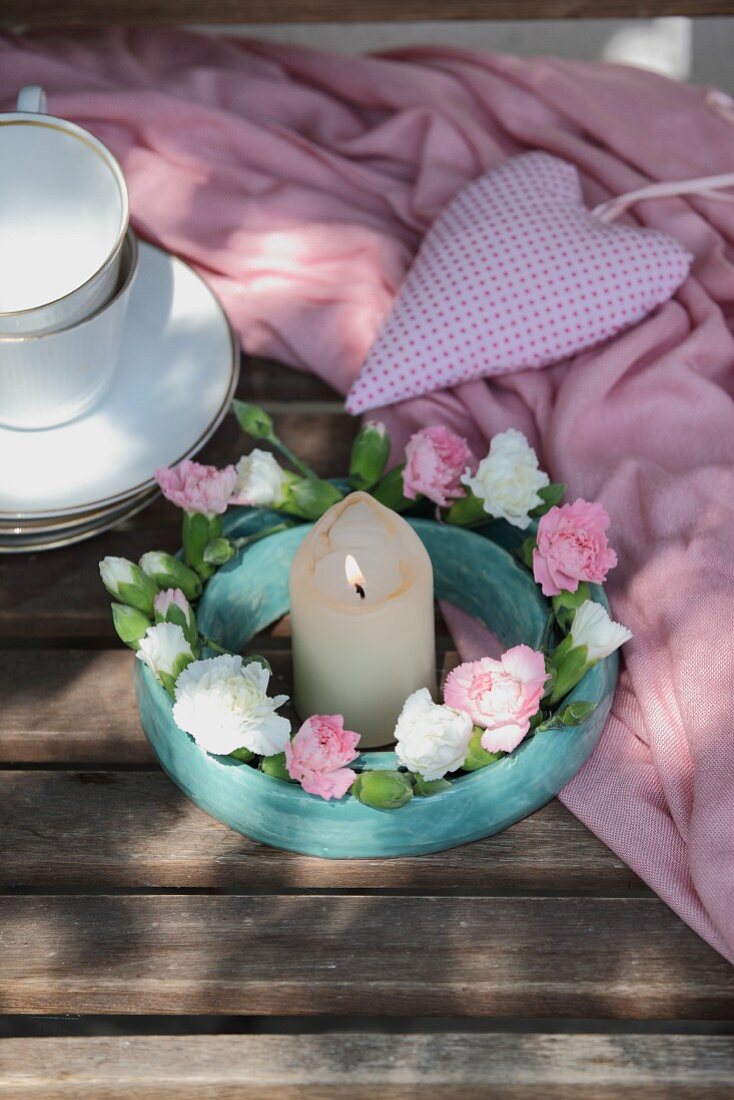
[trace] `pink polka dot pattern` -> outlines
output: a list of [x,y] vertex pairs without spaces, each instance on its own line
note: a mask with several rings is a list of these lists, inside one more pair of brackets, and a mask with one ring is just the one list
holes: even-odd
[[514,157],[462,189],[431,227],[346,401],[347,410],[354,414],[484,376],[546,366],[606,340],[642,319],[655,307],[668,300],[687,275],[692,258],[677,241],[653,230],[600,222],[584,205],[577,170],[569,163],[540,151]]

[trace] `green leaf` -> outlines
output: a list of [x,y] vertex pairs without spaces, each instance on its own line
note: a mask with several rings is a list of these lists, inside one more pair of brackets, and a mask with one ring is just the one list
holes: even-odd
[[559,504],[566,492],[567,486],[562,483],[552,483],[538,490],[538,496],[540,496],[543,503],[529,512],[530,518],[539,518],[546,514],[551,508]]
[[420,774],[415,774],[413,783],[414,795],[422,797],[429,797],[433,795],[441,793],[450,789],[452,785],[450,781],[443,778],[434,780],[426,780]]
[[578,700],[566,705],[558,715],[559,719],[563,725],[573,727],[582,724],[593,712],[596,708],[596,703]]
[[485,731],[479,727],[475,726],[469,745],[467,756],[462,766],[463,770],[468,772],[479,770],[494,763],[506,755],[502,752],[493,753],[485,750],[481,744],[481,738]]
[[445,516],[446,522],[455,525],[468,526],[482,522],[487,522],[492,518],[484,509],[482,499],[474,495],[472,491],[467,488],[465,496],[453,502]]
[[584,602],[591,599],[591,592],[588,582],[581,582],[574,593],[564,590],[552,598],[553,611],[560,629],[566,634],[570,631],[576,611]]
[[529,569],[533,570],[533,552],[536,546],[536,536],[530,536],[524,540],[515,553],[519,560]]
[[254,439],[263,439],[272,441],[274,434],[272,418],[261,407],[235,399],[232,403],[232,407],[239,425],[245,433]]
[[371,491],[375,499],[380,503],[396,512],[402,513],[412,506],[417,502],[405,497],[403,491],[403,477],[404,463],[388,472]]

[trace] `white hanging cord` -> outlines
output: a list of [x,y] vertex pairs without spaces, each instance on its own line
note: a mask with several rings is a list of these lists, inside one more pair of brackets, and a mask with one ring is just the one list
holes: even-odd
[[720,193],[718,189],[734,186],[734,172],[715,176],[704,177],[682,181],[665,182],[649,185],[623,195],[599,205],[591,213],[603,222],[609,223],[616,219],[630,207],[640,201],[645,199],[696,194],[721,201],[734,202],[734,196]]

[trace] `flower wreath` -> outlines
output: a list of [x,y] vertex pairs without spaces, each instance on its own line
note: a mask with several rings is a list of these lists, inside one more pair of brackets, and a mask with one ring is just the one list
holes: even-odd
[[[391,444],[384,425],[369,421],[358,433],[350,455],[349,484],[398,512],[435,510],[436,521],[470,526],[498,519],[525,531],[537,520],[537,533],[525,539],[516,554],[552,603],[551,617],[557,644],[544,651],[517,644],[501,656],[463,663],[447,675],[440,704],[423,687],[407,698],[394,730],[398,769],[353,771],[360,734],[346,729],[341,715],[311,715],[293,732],[289,719],[277,713],[289,697],[267,694],[271,672],[265,657],[232,655],[198,630],[194,608],[209,577],[247,544],[302,521],[314,521],[345,495],[336,485],[319,477],[279,439],[267,412],[236,400],[232,408],[243,431],[283,455],[293,469],[283,469],[272,452],[256,448],[223,470],[189,461],[155,472],[163,496],[182,509],[183,559],[162,551],[147,551],[137,563],[109,556],[100,563],[101,580],[112,597],[113,624],[119,636],[151,670],[172,698],[174,722],[208,753],[229,756],[326,800],[351,795],[374,809],[397,809],[415,797],[426,797],[450,787],[449,774],[479,770],[512,753],[523,740],[537,731],[580,725],[595,707],[591,702],[563,702],[589,668],[621,646],[632,635],[591,598],[590,583],[602,583],[618,559],[606,540],[609,518],[600,504],[579,500],[563,504],[565,485],[551,483],[524,435],[513,428],[494,436],[488,454],[478,462],[466,441],[444,425],[425,428],[414,434],[405,448],[405,462],[385,474]],[[230,539],[222,534],[222,516],[229,507],[266,507],[283,515],[283,522],[246,538]]]

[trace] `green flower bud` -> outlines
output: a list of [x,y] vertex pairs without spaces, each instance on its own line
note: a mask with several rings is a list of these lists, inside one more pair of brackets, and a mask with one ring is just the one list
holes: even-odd
[[144,573],[153,580],[160,590],[179,589],[188,600],[196,600],[202,595],[202,585],[201,581],[195,572],[172,554],[160,551],[149,551],[142,556],[139,564]]
[[351,788],[351,793],[362,803],[375,809],[390,810],[399,808],[409,802],[413,796],[413,791],[410,779],[406,774],[396,771],[376,770],[361,773]]
[[242,762],[248,763],[254,759],[255,754],[246,748],[242,747],[233,751],[228,755]]
[[485,750],[481,744],[481,737],[485,731],[479,727],[475,726],[469,744],[467,756],[462,766],[464,771],[475,771],[494,763],[506,755],[503,751],[494,753]]
[[114,627],[120,639],[134,650],[138,649],[139,640],[144,636],[151,624],[149,618],[142,612],[135,608],[118,603],[112,603],[111,607]]
[[405,497],[403,490],[403,473],[405,465],[401,464],[388,472],[371,491],[375,499],[380,503],[396,512],[400,513],[405,511],[417,502]]
[[278,509],[308,520],[315,520],[319,518],[331,507],[343,499],[343,494],[338,488],[327,481],[316,478],[295,478],[292,482],[285,487],[283,504]]
[[376,484],[382,475],[388,460],[390,451],[390,438],[385,425],[379,422],[370,421],[366,423],[358,433],[352,447],[349,470],[349,483],[356,490],[369,490]]
[[214,567],[205,562],[204,553],[209,543],[221,536],[222,532],[222,524],[221,515],[208,516],[200,513],[184,512],[182,528],[182,537],[184,557],[185,562],[204,580],[208,579],[215,571]]
[[285,752],[268,757],[262,757],[260,764],[260,770],[265,774],[282,781],[291,783],[294,782],[287,770]]
[[274,435],[273,423],[271,417],[260,407],[234,399],[232,406],[238,423],[244,432],[254,439],[272,440]]
[[119,602],[135,608],[152,618],[153,610],[153,602],[158,590],[157,586],[138,566],[124,558],[107,556],[98,564],[102,581],[108,592]]
[[208,565],[219,567],[225,564],[235,556],[236,550],[232,541],[224,537],[218,537],[210,542],[205,548],[203,556],[204,562]]
[[452,785],[450,781],[443,778],[429,781],[424,779],[421,775],[417,774],[414,777],[414,794],[421,797],[429,797],[450,789]]

